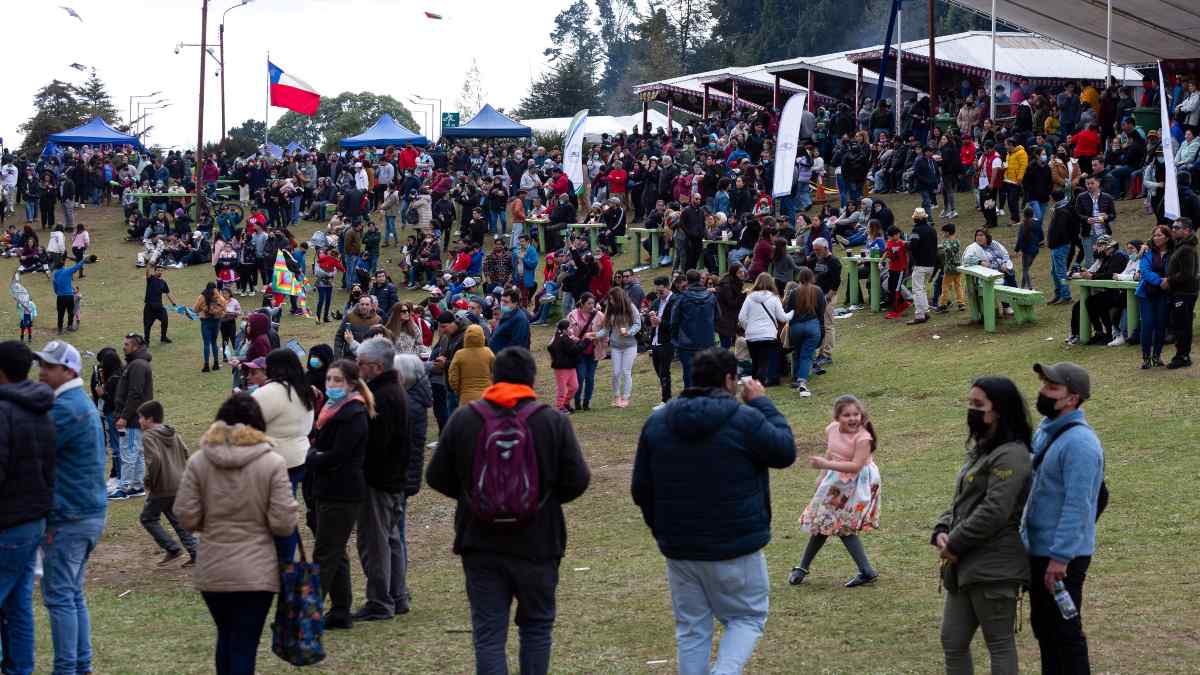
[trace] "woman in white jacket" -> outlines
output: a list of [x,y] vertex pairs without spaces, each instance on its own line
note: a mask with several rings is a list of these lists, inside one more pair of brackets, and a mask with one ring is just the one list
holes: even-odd
[[[282,456],[285,461],[293,496],[304,477],[306,457],[310,445],[308,437],[313,428],[316,396],[295,353],[286,347],[271,351],[266,358],[266,373],[269,381],[251,393],[261,409],[266,426],[266,433],[274,442],[273,451]],[[298,538],[298,531],[287,537],[276,538],[276,544],[281,562],[292,561]]]
[[738,316],[739,324],[743,329],[753,365],[753,377],[761,382],[767,383],[770,364],[780,356],[781,345],[778,338],[780,324],[787,325],[793,313],[784,311],[782,304],[777,294],[774,280],[768,272],[758,274],[752,292],[746,297]]

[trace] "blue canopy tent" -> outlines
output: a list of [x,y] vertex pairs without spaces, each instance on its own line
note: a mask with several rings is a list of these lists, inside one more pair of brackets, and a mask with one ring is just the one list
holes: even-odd
[[470,121],[458,127],[447,128],[442,131],[443,136],[451,138],[503,138],[532,137],[532,130],[528,127],[520,124],[495,110],[492,106],[486,104]]
[[430,144],[429,139],[404,127],[394,120],[390,114],[385,113],[376,123],[360,134],[340,140],[340,145],[344,148],[397,146],[408,144],[420,146],[426,146]]
[[304,149],[298,142],[294,141],[289,143],[286,148],[287,152],[294,154],[298,151],[302,151]]
[[55,142],[48,142],[41,153],[40,158],[44,159],[53,156],[61,157],[63,152]]
[[142,147],[137,137],[119,132],[98,116],[83,125],[61,132],[49,135],[48,140],[59,145],[109,144],[114,145],[130,145],[140,149]]
[[283,148],[276,144],[267,142],[267,144],[258,146],[258,152],[267,155],[276,159],[279,159],[283,157]]

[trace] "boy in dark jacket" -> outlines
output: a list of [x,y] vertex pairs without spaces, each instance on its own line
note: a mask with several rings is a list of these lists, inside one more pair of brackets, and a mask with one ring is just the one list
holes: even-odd
[[583,341],[573,339],[568,332],[569,320],[563,319],[557,323],[555,336],[547,347],[551,358],[551,367],[555,372],[556,392],[555,408],[566,415],[574,412],[569,404],[578,388],[577,368],[581,354],[586,346]]
[[1063,304],[1071,302],[1070,288],[1067,279],[1071,248],[1079,234],[1078,220],[1070,201],[1060,189],[1051,194],[1056,203],[1046,239],[1046,245],[1051,254],[1051,274],[1055,289],[1055,297],[1046,304]]
[[192,533],[181,526],[173,511],[176,492],[188,460],[189,452],[184,442],[172,427],[163,424],[164,416],[163,406],[157,401],[151,400],[139,405],[137,412],[139,425],[142,430],[146,469],[145,486],[148,494],[139,519],[142,525],[164,552],[164,557],[156,564],[162,568],[182,556],[181,546],[170,538],[160,523],[160,517],[164,516],[175,531],[183,547],[189,553],[189,560],[182,566],[191,568],[195,563],[197,541]]
[[497,354],[493,367],[494,385],[485,390],[481,404],[498,411],[520,412],[527,406],[540,406],[525,421],[537,456],[540,501],[537,513],[524,526],[514,527],[477,521],[470,504],[475,456],[484,426],[482,417],[469,405],[456,410],[446,424],[427,472],[427,483],[434,489],[456,501],[454,552],[462,557],[473,627],[478,672],[503,672],[506,668],[505,646],[510,603],[514,595],[518,600],[517,614],[523,619],[520,627],[522,671],[548,673],[558,571],[566,544],[566,527],[561,505],[580,497],[588,487],[590,473],[568,418],[537,402],[533,386],[537,369],[530,351],[511,346]]

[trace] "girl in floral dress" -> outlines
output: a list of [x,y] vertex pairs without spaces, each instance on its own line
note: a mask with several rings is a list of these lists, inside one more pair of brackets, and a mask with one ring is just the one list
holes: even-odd
[[858,567],[858,573],[844,585],[849,588],[873,583],[879,576],[871,566],[858,533],[879,529],[880,474],[873,460],[876,447],[876,433],[861,402],[852,395],[844,395],[835,400],[833,413],[834,421],[826,427],[827,449],[825,455],[810,458],[811,467],[822,471],[815,494],[800,518],[800,527],[809,531],[810,538],[799,565],[791,570],[788,581],[792,585],[799,585],[809,573],[811,563],[829,536],[839,536]]

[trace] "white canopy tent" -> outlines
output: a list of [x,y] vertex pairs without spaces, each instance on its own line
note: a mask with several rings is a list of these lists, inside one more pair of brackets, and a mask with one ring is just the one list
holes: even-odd
[[[1091,54],[1102,55],[1109,54],[1113,63],[1126,65],[1151,64],[1160,59],[1195,59],[1200,57],[1200,4],[1170,0],[1112,0],[1111,4],[1103,0],[949,0],[954,4],[990,17],[994,7],[995,15],[1005,22]],[[1109,7],[1111,7],[1111,48],[1108,44]]]
[[[584,126],[585,141],[598,142],[603,134],[615,135],[621,132],[630,133],[635,125],[640,128],[642,121],[641,112],[623,116],[589,115]],[[572,119],[571,117],[553,118],[521,119],[521,123],[529,127],[535,132],[566,132]],[[651,129],[667,128],[667,116],[657,110],[651,109],[648,113],[648,118]],[[676,121],[672,126],[678,131],[683,126]]]

